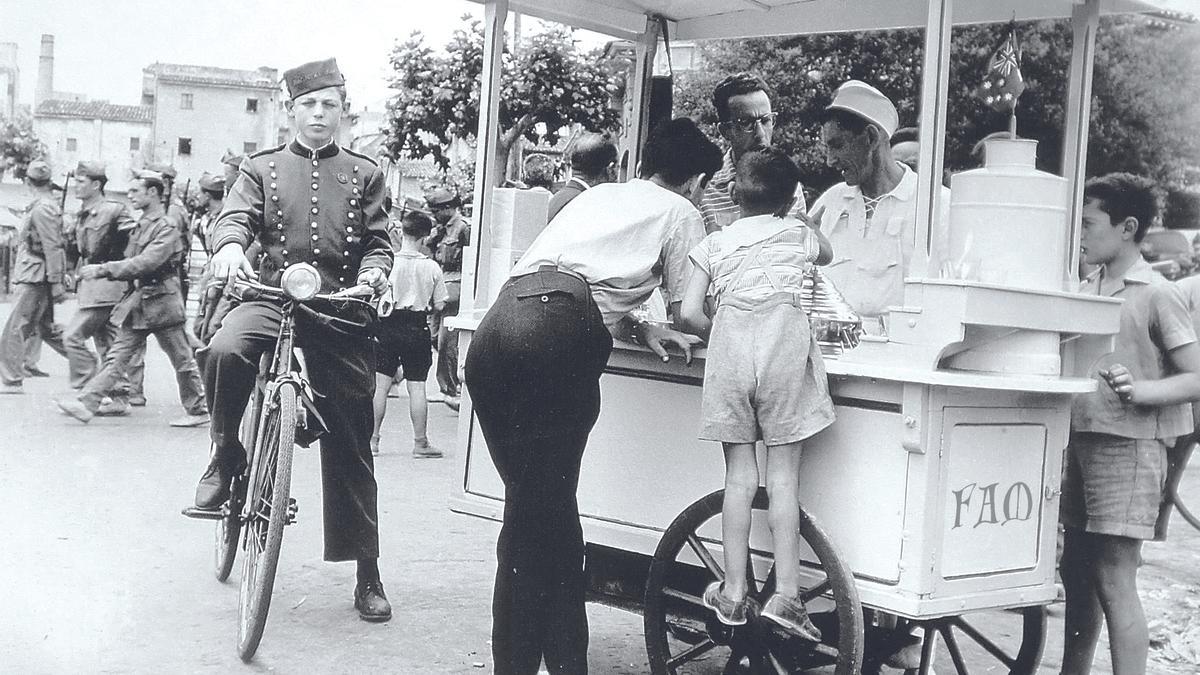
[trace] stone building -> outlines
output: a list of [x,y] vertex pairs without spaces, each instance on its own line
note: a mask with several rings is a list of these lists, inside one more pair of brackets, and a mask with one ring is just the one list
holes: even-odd
[[153,130],[146,153],[147,159],[169,162],[179,171],[179,180],[196,179],[204,172],[219,170],[219,159],[227,149],[239,154],[254,152],[278,143],[281,122],[286,122],[282,113],[280,79],[277,69],[263,67],[255,70],[243,70],[161,63],[156,63],[144,69],[142,103],[152,110]]
[[35,133],[46,147],[50,163],[60,175],[73,168],[81,160],[99,160],[106,163],[109,178],[108,189],[121,192],[127,189],[132,171],[145,165],[145,151],[153,130],[152,112],[149,106],[116,105],[103,101],[73,101],[49,99],[41,101],[34,113]]
[[9,119],[14,119],[17,111],[17,104],[19,77],[20,72],[17,59],[18,55],[18,44],[10,42],[0,42],[0,118]]

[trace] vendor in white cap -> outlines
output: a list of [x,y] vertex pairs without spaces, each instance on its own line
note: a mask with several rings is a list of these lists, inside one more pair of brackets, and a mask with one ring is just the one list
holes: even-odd
[[[876,88],[854,79],[839,86],[831,105],[826,109],[821,132],[829,166],[839,171],[844,181],[828,189],[815,203],[810,214],[833,245],[835,259],[823,270],[862,319],[869,334],[887,330],[884,321],[888,307],[903,304],[903,277],[924,274],[925,270],[909,270],[917,240],[917,176],[909,167],[895,160],[889,140],[898,127],[898,115],[894,104]],[[944,246],[949,200],[949,189],[943,188],[932,246],[935,260]]]

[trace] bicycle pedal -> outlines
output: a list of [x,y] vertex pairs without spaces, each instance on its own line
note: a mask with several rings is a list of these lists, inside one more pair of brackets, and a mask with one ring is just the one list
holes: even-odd
[[223,507],[216,509],[203,509],[192,506],[184,508],[181,512],[184,516],[195,519],[206,520],[223,520],[228,514],[227,510]]

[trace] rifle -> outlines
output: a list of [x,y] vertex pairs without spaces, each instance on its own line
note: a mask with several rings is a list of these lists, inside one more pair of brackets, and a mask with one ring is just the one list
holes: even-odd
[[[65,227],[67,223],[65,209],[69,185],[73,177],[73,170],[66,173],[62,188],[62,195],[60,201],[61,227],[64,244],[64,253],[65,257],[63,287],[66,291],[71,292],[75,290],[75,277],[71,270],[65,270],[67,266],[72,264],[77,265],[79,260],[77,235],[78,221],[70,228]],[[75,258],[75,262],[71,263],[71,258]]]
[[183,195],[183,210],[186,214],[181,218],[183,249],[180,264],[180,286],[183,299],[186,305],[190,286],[189,281],[191,242],[192,212],[188,205],[191,178],[185,182],[185,189]]

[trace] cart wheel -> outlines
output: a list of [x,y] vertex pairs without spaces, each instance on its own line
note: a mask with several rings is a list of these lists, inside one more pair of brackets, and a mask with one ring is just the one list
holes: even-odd
[[[941,641],[957,675],[968,675],[967,659],[977,665],[976,672],[997,673],[996,666],[1007,667],[1009,675],[1031,675],[1037,672],[1045,644],[1047,625],[1046,607],[1038,606],[1008,611],[997,611],[990,614],[989,629],[994,635],[990,639],[963,616],[953,616],[927,621],[909,623],[923,628],[921,663],[918,668],[906,670],[906,675],[922,675],[932,670],[934,652]],[[1011,617],[1005,626],[1004,616]]]
[[[721,624],[700,600],[705,587],[713,580],[724,580],[724,571],[718,562],[720,541],[709,534],[718,533],[724,491],[713,492],[685,509],[666,530],[651,561],[644,597],[644,628],[650,671],[656,675],[675,675],[683,664],[713,663],[712,672],[791,673],[802,669],[833,665],[837,675],[856,675],[861,669],[863,649],[863,615],[851,572],[837,552],[831,540],[802,508],[799,531],[804,542],[813,550],[821,566],[809,568],[823,574],[824,578],[803,593],[813,620],[822,630],[824,642],[815,644],[784,635],[753,616],[745,626],[731,627]],[[773,568],[761,586],[752,578],[751,593],[760,603],[769,595],[774,584]],[[768,501],[766,490],[760,487],[753,501],[753,518],[765,520]],[[752,558],[769,561],[769,552],[752,552]]]

